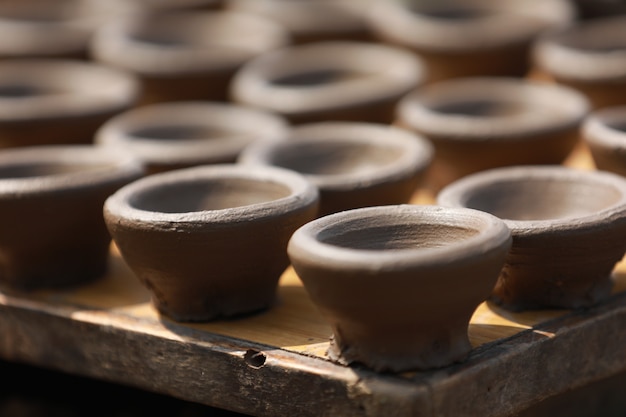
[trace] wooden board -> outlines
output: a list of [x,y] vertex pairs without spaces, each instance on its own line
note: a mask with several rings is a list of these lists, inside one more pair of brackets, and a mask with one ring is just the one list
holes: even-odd
[[[595,308],[580,311],[552,310],[511,313],[484,302],[473,315],[468,334],[474,348],[467,362],[439,370],[398,375],[378,374],[356,367],[340,366],[329,361],[326,354],[330,329],[310,301],[293,270],[288,269],[281,279],[277,305],[266,312],[241,319],[199,324],[179,324],[160,316],[151,305],[149,293],[139,283],[112,246],[110,272],[104,279],[72,290],[39,292],[26,295],[0,294],[0,356],[7,360],[23,362],[137,387],[213,406],[258,416],[502,416],[511,415],[547,397],[626,371],[626,334],[623,330],[626,317],[626,263],[616,267],[614,297]],[[587,154],[578,150],[567,163],[574,166],[591,167]],[[426,189],[415,195],[414,204],[432,203],[432,197]]]

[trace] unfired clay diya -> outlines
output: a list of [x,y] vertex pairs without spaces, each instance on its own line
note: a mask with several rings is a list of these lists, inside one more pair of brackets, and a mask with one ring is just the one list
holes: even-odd
[[124,259],[140,280],[152,293],[154,305],[163,314],[177,321],[202,321],[256,312],[271,306],[274,300],[278,279],[289,263],[286,250],[288,240],[295,229],[314,218],[317,212],[318,192],[314,185],[295,172],[271,167],[254,167],[231,164],[195,167],[147,176],[121,189],[105,202],[104,216],[110,232]]
[[148,174],[197,165],[234,162],[242,150],[253,143],[264,143],[284,140],[287,136],[288,124],[281,116],[260,110],[228,103],[206,102],[170,102],[143,106],[128,111],[107,121],[96,133],[95,142],[107,146],[120,147],[142,160]]
[[276,21],[288,29],[295,44],[331,40],[368,40],[370,36],[369,27],[365,18],[367,7],[366,2],[362,0],[307,0],[303,1],[283,0],[225,0],[226,8],[233,10],[258,14]]
[[503,219],[512,232],[513,245],[491,298],[496,302],[512,310],[539,308],[574,308],[591,306],[608,298],[612,288],[611,273],[616,263],[623,258],[626,247],[626,179],[608,172],[577,170],[560,166],[532,166],[503,168],[477,173],[457,181],[442,190],[437,199],[438,203],[445,206],[472,208],[488,212]]
[[328,354],[331,359],[345,364],[360,363],[375,370],[397,372],[446,366],[464,359],[471,349],[467,331],[470,319],[477,306],[488,297],[496,281],[511,243],[510,232],[501,220],[487,213],[474,210],[412,205],[400,205],[365,208],[345,211],[320,218],[305,225],[295,232],[289,243],[288,252],[293,265],[312,300],[332,326],[333,336]]
[[111,240],[102,217],[102,207],[106,198],[119,188],[143,175],[142,167],[137,160],[121,152],[88,145],[69,145],[65,146],[39,146],[17,149],[7,149],[0,151],[0,284],[4,289],[17,290],[32,290],[46,288],[58,288],[81,284],[102,276],[106,272],[109,247]]
[[613,107],[597,110],[588,117],[583,125],[581,134],[584,141],[588,147],[596,167],[600,169],[626,176],[626,106],[621,107]]
[[329,41],[293,46],[259,56],[245,64],[236,74],[231,84],[231,97],[233,101],[266,109],[287,117],[293,123],[300,123],[335,120],[359,121],[389,123],[392,119],[396,103],[403,96],[424,81],[425,73],[421,61],[407,50],[374,43]]
[[322,122],[300,125],[291,130],[286,141],[255,143],[244,149],[239,158],[240,163],[278,166],[300,172],[320,189],[320,216],[348,209],[370,206],[408,203],[422,181],[433,158],[433,147],[427,140],[406,130],[380,124],[349,122]]
[[478,77],[442,81],[419,88],[404,98],[398,105],[396,123],[423,135],[433,142],[436,150],[433,172],[433,186],[438,188],[471,173],[491,168],[514,165],[551,164],[561,163],[570,153],[579,140],[579,128],[590,109],[587,99],[575,90],[550,83],[500,77]]
[[230,80],[235,71],[251,58],[289,43],[287,30],[272,21],[259,16],[233,12],[219,11],[206,12],[192,11],[177,11],[157,14],[134,14],[103,26],[95,33],[90,50],[96,61],[133,72],[140,77],[144,85],[143,103],[179,100],[226,100]]
[[369,14],[369,21],[377,38],[387,43],[399,45],[413,49],[426,63],[431,81],[468,76],[525,76],[532,64],[530,50],[533,42],[541,33],[572,23],[576,12],[568,0],[448,0],[430,1],[408,0],[374,0]]
[[606,17],[578,23],[567,28],[548,34],[538,41],[535,47],[534,58],[538,69],[552,77],[556,82],[573,87],[583,92],[590,100],[595,108],[599,108],[607,106],[626,105],[626,29],[626,15],[612,17]]
[[127,110],[135,104],[139,96],[140,86],[138,80],[128,73],[92,63],[70,60],[40,59],[17,59],[0,61],[0,148],[56,144],[91,144],[95,133],[102,123],[117,114]]

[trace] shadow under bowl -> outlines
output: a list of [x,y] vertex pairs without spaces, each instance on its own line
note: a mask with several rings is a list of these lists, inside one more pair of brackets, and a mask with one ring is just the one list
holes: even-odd
[[396,124],[421,134],[433,142],[436,149],[432,182],[437,189],[468,174],[492,168],[517,165],[559,164],[569,155],[579,140],[579,128],[589,111],[589,103],[583,95],[572,89],[552,84],[512,78],[488,77],[479,77],[441,81],[418,89],[404,98],[397,107]]
[[146,167],[147,175],[155,173],[205,164],[230,163],[235,161],[242,150],[251,144],[259,142],[263,143],[283,140],[287,137],[288,123],[281,117],[271,113],[238,105],[213,102],[173,102],[145,106],[130,110],[107,121],[96,133],[95,142],[102,145],[121,148],[140,159]]
[[105,202],[104,215],[107,226],[123,258],[142,283],[151,291],[155,307],[163,314],[177,321],[205,321],[255,312],[270,307],[274,300],[278,279],[289,263],[286,251],[288,239],[297,228],[316,217],[318,197],[317,189],[297,173],[277,168],[265,167],[244,167],[232,164],[195,167],[147,176],[121,189]]
[[122,186],[140,177],[143,173],[142,167],[138,161],[123,153],[88,145],[57,145],[3,150],[0,154],[0,284],[7,289],[26,290],[66,287],[81,284],[101,276],[106,272],[109,249],[111,240],[102,217],[102,207],[106,198]]
[[433,149],[429,142],[421,137],[403,129],[371,123],[321,122],[297,126],[290,131],[288,140],[253,144],[243,151],[238,161],[244,164],[277,166],[299,172],[318,187],[320,194],[319,216],[349,209],[371,206],[408,203],[421,182],[433,158]]
[[350,210],[316,219],[297,230],[289,242],[288,253],[295,270],[311,299],[331,325],[333,336],[328,354],[334,360],[344,364],[361,363],[374,370],[395,372],[442,367],[464,359],[471,349],[467,333],[470,319],[477,306],[488,297],[494,286],[511,243],[510,232],[501,220],[487,213],[474,210],[413,205],[394,205]]
[[609,171],[626,177],[626,106],[621,107],[613,107],[597,110],[590,114],[585,121],[582,127],[581,134],[584,141],[589,149],[596,167],[601,170]]
[[448,185],[437,196],[438,205],[471,208],[488,212],[504,220],[513,235],[513,245],[491,298],[497,303],[511,310],[542,308],[575,308],[591,306],[609,298],[612,286],[611,274],[616,263],[622,259],[626,250],[626,179],[608,172],[577,170],[560,166],[548,167],[532,166],[501,168],[474,174]]

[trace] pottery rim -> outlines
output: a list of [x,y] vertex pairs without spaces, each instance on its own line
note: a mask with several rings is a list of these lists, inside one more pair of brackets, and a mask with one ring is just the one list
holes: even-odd
[[[501,220],[490,214],[476,210],[463,208],[450,208],[435,206],[405,204],[362,208],[344,211],[319,218],[304,225],[293,234],[288,247],[288,252],[292,255],[298,253],[306,258],[308,263],[320,264],[338,270],[353,270],[357,269],[380,272],[402,268],[443,266],[477,256],[491,249],[505,244],[511,238],[509,230]],[[360,231],[367,228],[373,220],[386,222],[385,226],[399,225],[409,223],[431,222],[465,230],[470,229],[477,233],[458,240],[448,240],[444,246],[426,247],[420,246],[397,248],[392,247],[368,250],[357,247],[364,242],[354,242],[356,247],[342,247],[324,240],[338,232]],[[416,241],[430,237],[416,236]]]
[[137,101],[141,87],[139,82],[132,74],[102,65],[66,59],[46,59],[24,58],[0,61],[0,122],[5,123],[52,119],[60,117],[77,117],[114,111],[122,111]]
[[479,193],[492,191],[496,193],[507,184],[538,182],[565,182],[575,187],[584,186],[591,187],[598,192],[609,192],[615,195],[611,203],[599,208],[589,208],[586,213],[578,213],[547,219],[531,219],[525,220],[502,218],[512,232],[514,237],[528,237],[546,235],[553,235],[571,230],[593,229],[597,227],[608,226],[618,218],[624,217],[626,210],[626,181],[618,175],[606,172],[581,170],[559,166],[518,166],[514,167],[497,168],[476,173],[460,179],[445,187],[437,196],[437,203],[443,206],[460,207],[466,207],[478,209],[479,202],[471,203],[471,198],[476,198]]
[[181,73],[193,74],[209,71],[222,71],[237,68],[252,57],[285,45],[289,43],[289,35],[283,27],[266,18],[246,13],[227,11],[176,11],[154,15],[132,15],[103,26],[95,33],[90,46],[91,52],[97,61],[105,62],[144,75],[164,76]]
[[[427,135],[442,138],[452,138],[456,140],[475,140],[483,142],[492,138],[501,139],[523,137],[575,127],[581,123],[589,112],[590,105],[585,96],[571,88],[550,83],[517,79],[506,77],[469,77],[442,81],[421,87],[404,97],[398,104],[395,112],[400,123]],[[476,103],[504,110],[495,114],[475,115],[445,110],[445,106],[457,106],[472,105]]]
[[582,135],[585,141],[589,144],[603,148],[616,150],[621,149],[626,149],[626,106],[619,106],[615,107],[609,107],[595,111],[589,115],[583,124],[582,129]]
[[[359,188],[368,187],[407,177],[409,173],[418,173],[427,169],[434,155],[434,150],[430,142],[418,135],[400,128],[380,124],[351,122],[318,122],[299,125],[292,128],[286,141],[271,143],[252,144],[242,152],[238,161],[245,164],[264,164],[280,166],[280,161],[275,160],[284,152],[291,152],[301,147],[318,147],[322,149],[327,146],[330,152],[335,147],[345,147],[349,148],[353,146],[357,149],[362,146],[377,149],[387,148],[398,151],[397,157],[364,171],[353,172],[319,173],[299,172],[322,190],[350,191]],[[311,156],[309,160],[315,163],[315,157]]]
[[[118,181],[122,178],[139,177],[143,172],[143,165],[134,157],[118,150],[89,145],[47,145],[8,149],[0,152],[0,200],[18,198],[26,194],[53,194],[60,191],[78,190],[92,188],[99,184]],[[11,169],[18,169],[18,176],[12,177]],[[9,171],[8,175],[3,172]]]
[[616,16],[597,19],[589,22],[579,23],[552,33],[548,33],[537,41],[533,52],[534,60],[539,67],[559,78],[567,80],[586,82],[598,82],[607,81],[620,82],[626,78],[626,33],[623,29],[626,25],[626,16]]
[[[423,2],[417,11],[410,10],[406,0],[379,0],[373,2],[368,18],[375,31],[396,42],[413,48],[433,51],[460,52],[468,50],[481,50],[530,41],[538,34],[543,31],[568,24],[575,18],[575,10],[567,1],[557,0],[540,0],[532,2],[476,0],[469,1]],[[479,13],[479,18],[459,19],[447,19],[431,17],[427,13],[453,11],[456,5],[462,11],[469,10]]]
[[[240,105],[212,102],[176,102],[147,105],[133,109],[110,119],[96,132],[94,142],[104,146],[122,147],[146,162],[147,165],[189,164],[234,161],[241,150],[253,143],[282,140],[287,136],[288,122],[279,115]],[[156,138],[149,133],[141,133],[151,129],[181,129],[182,133],[173,132],[169,138],[165,132]],[[199,137],[197,133],[191,132],[187,138],[185,131],[186,128],[202,132],[205,128],[207,133]],[[214,129],[218,129],[218,133],[210,133]]]
[[[283,114],[289,115],[343,108],[391,99],[404,94],[423,81],[426,75],[426,70],[420,59],[404,49],[374,43],[341,41],[328,41],[288,47],[259,56],[244,64],[236,73],[231,85],[230,94],[234,101],[264,107]],[[338,71],[352,73],[362,76],[317,85],[313,88],[305,86],[278,86],[275,81],[283,77],[317,71]]]
[[[234,222],[263,221],[264,215],[271,215],[271,210],[287,211],[310,203],[318,198],[318,190],[314,185],[295,172],[273,167],[244,167],[233,164],[219,164],[193,167],[147,176],[123,187],[107,199],[105,210],[127,222],[133,222],[144,227],[161,227],[169,230],[174,222],[179,229],[187,227],[194,229],[195,225],[207,223],[218,224],[226,224]],[[204,210],[191,210],[184,212],[168,212],[144,209],[136,207],[143,197],[157,190],[187,184],[200,184],[206,181],[217,183],[226,183],[232,180],[244,180],[262,183],[269,183],[288,188],[290,194],[273,200],[233,207]]]

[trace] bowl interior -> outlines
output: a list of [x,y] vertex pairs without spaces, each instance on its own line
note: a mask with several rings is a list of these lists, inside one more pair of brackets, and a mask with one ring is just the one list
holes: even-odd
[[272,201],[289,196],[292,192],[287,186],[276,183],[250,179],[234,178],[226,178],[191,182],[166,184],[148,189],[134,195],[130,202],[131,206],[140,210],[165,213],[185,213],[212,210],[218,210],[239,207]]
[[191,140],[209,140],[215,138],[223,138],[234,133],[231,131],[214,126],[183,124],[178,125],[172,124],[167,125],[157,125],[149,126],[133,129],[129,134],[129,139],[147,139],[166,142],[168,141]]
[[528,108],[522,103],[504,99],[481,99],[479,100],[457,100],[440,103],[434,103],[429,106],[431,110],[447,115],[456,116],[481,117],[498,117],[518,115],[527,112]]
[[31,85],[24,83],[17,83],[13,84],[8,84],[0,85],[0,99],[12,99],[31,98],[40,97],[48,95],[58,94],[62,93],[59,89],[51,88],[47,86],[37,85]]
[[522,221],[527,220],[549,220],[578,217],[591,215],[611,206],[618,202],[622,196],[619,190],[612,186],[595,182],[586,182],[573,180],[524,179],[524,180],[509,181],[505,180],[474,190],[464,206],[488,212],[502,219]]
[[379,146],[363,143],[345,143],[328,141],[323,143],[308,142],[283,144],[276,153],[270,156],[270,164],[289,169],[307,175],[326,175],[361,174],[375,171],[382,166],[389,165],[403,156],[401,148]]
[[330,69],[318,69],[320,70],[303,71],[295,72],[275,78],[271,81],[275,86],[282,87],[302,88],[319,86],[347,80],[359,78],[364,76],[364,74],[350,70]]
[[318,240],[326,244],[357,250],[389,250],[437,248],[460,242],[476,235],[480,232],[470,227],[447,224],[414,223],[407,221],[386,221],[380,217],[369,221],[356,220],[329,226],[317,236]]
[[84,164],[60,163],[50,162],[48,163],[26,164],[18,164],[0,167],[0,179],[14,179],[52,176],[70,174],[93,171],[110,168],[115,165],[103,163],[101,164]]

